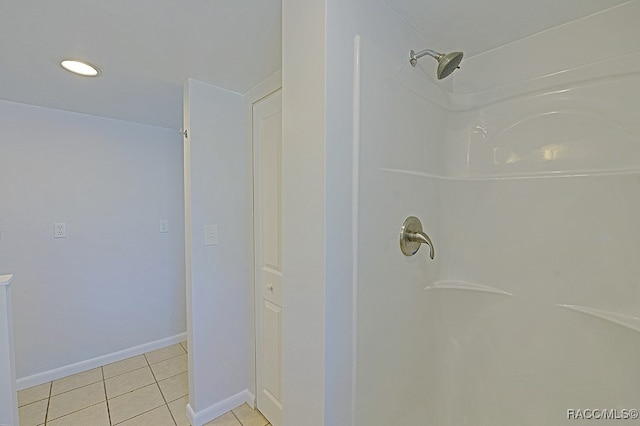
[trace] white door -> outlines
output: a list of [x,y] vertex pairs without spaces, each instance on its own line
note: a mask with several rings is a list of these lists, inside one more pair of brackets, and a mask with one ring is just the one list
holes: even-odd
[[254,224],[255,246],[256,306],[256,355],[257,407],[274,426],[281,426],[282,422],[282,297],[281,246],[282,242],[281,215],[281,132],[282,125],[281,110],[281,89],[253,105],[254,185]]

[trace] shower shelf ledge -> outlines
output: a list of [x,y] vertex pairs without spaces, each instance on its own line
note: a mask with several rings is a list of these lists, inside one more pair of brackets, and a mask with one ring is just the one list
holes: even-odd
[[557,304],[558,307],[585,314],[634,331],[640,332],[640,318],[636,316],[614,312],[601,310],[583,306],[567,304]]
[[482,284],[460,280],[440,280],[433,283],[432,285],[425,287],[425,291],[441,289],[475,291],[495,294],[509,296],[513,296],[513,294],[497,288],[488,286]]
[[620,176],[640,174],[640,168],[613,170],[592,170],[561,172],[551,172],[523,174],[487,175],[465,176],[446,176],[435,174],[416,171],[388,168],[379,168],[380,171],[439,180],[452,181],[486,181],[543,179],[556,178],[574,178],[593,177]]

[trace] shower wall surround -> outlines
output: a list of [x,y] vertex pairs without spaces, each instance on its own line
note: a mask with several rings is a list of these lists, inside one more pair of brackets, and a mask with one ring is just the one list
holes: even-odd
[[[640,365],[636,360],[640,345],[640,161],[640,47],[628,40],[640,40],[640,31],[631,17],[640,17],[640,3],[633,2],[527,38],[463,62],[454,79],[453,93],[436,83],[430,64],[414,69],[395,52],[366,34],[356,41],[357,202],[355,384],[354,416],[356,425],[431,425],[446,426],[557,425],[572,424],[571,409],[640,409]],[[425,247],[411,258],[401,255],[397,235],[405,217],[417,215],[435,244],[436,259],[432,262]],[[578,46],[569,54],[563,53],[566,46]],[[592,51],[606,41],[610,48]]]

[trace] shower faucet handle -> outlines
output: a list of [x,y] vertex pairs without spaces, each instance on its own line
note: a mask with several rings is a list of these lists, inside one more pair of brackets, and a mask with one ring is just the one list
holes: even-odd
[[429,236],[423,232],[421,221],[416,216],[409,216],[404,222],[400,231],[400,246],[402,253],[406,256],[413,256],[419,249],[422,244],[427,244],[430,248],[430,258],[434,260],[435,252],[434,246]]
[[[434,249],[433,244],[429,236],[423,232],[417,231],[413,233],[407,233],[406,235],[408,240],[415,243],[422,244],[427,244],[430,248],[430,258],[434,260]],[[417,253],[417,248],[416,251]]]

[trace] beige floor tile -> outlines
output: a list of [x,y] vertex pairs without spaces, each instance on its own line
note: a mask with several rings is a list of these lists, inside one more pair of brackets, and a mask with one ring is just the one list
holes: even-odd
[[189,420],[186,415],[186,406],[189,402],[188,395],[169,403],[168,406],[176,422],[177,426],[190,426]]
[[51,385],[51,381],[46,383],[18,391],[18,405],[21,406],[25,405],[48,398],[50,393]]
[[219,417],[210,422],[206,423],[204,426],[242,426],[242,425],[233,414],[232,412],[229,412]]
[[187,371],[187,356],[188,355],[184,354],[179,356],[168,359],[157,363],[151,364],[151,368],[155,377],[157,381],[160,381],[173,376],[183,373]]
[[103,366],[104,378],[106,379],[135,370],[141,368],[148,366],[146,359],[143,355],[138,355],[124,360]]
[[244,404],[232,410],[233,412],[241,422],[243,426],[264,426],[269,423],[267,419],[257,410],[255,410],[246,404]]
[[140,415],[119,424],[119,426],[175,426],[173,419],[167,406],[163,405],[146,413]]
[[101,367],[90,370],[69,376],[53,381],[51,392],[51,396],[56,395],[94,383],[104,380],[103,379]]
[[167,402],[170,402],[189,394],[188,387],[188,376],[187,372],[180,374],[158,382],[158,384],[164,397]]
[[25,405],[19,408],[19,426],[36,426],[44,423],[47,409],[48,400],[45,399],[40,401]]
[[148,366],[143,368],[136,370],[105,380],[106,390],[108,399],[112,398],[143,387],[155,383],[155,380],[150,368]]
[[151,385],[141,388],[129,393],[108,400],[109,407],[112,423],[115,424],[119,423],[161,406],[165,404],[164,400],[156,383]]
[[89,385],[64,393],[51,397],[49,405],[48,420],[52,420],[80,410],[99,403],[106,400],[104,389],[104,383],[102,381]]
[[182,341],[184,342],[180,342],[180,344],[183,348],[186,351],[184,352],[188,352],[188,345],[187,341]]
[[176,344],[154,351],[145,354],[149,364],[154,364],[186,353],[183,347],[179,344]]
[[100,403],[62,417],[52,421],[47,421],[47,426],[110,426],[109,418],[107,410],[107,402],[102,402]]

